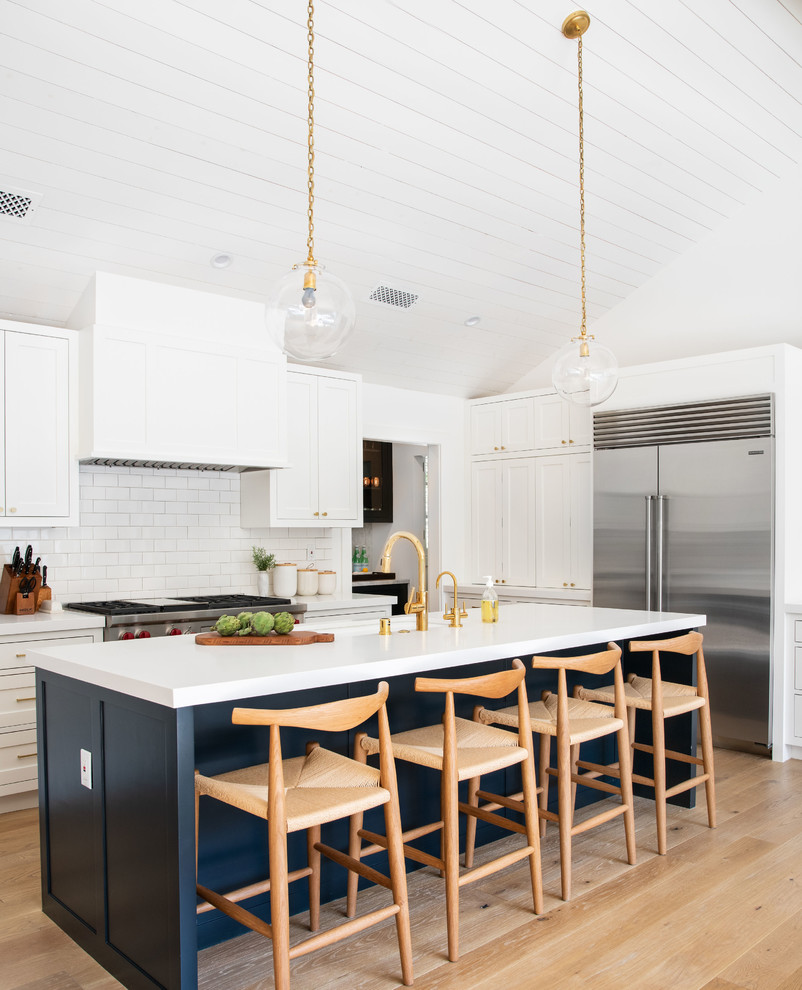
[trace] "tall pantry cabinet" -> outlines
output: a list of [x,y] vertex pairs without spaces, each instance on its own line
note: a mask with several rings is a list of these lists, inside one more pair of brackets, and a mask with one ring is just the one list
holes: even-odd
[[470,582],[478,584],[491,574],[504,594],[572,600],[590,599],[592,535],[591,528],[591,410],[570,405],[553,393],[475,400],[469,404],[469,440],[471,485],[470,522]]

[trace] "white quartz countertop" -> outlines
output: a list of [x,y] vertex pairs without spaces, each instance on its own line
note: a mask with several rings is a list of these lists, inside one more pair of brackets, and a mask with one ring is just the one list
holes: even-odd
[[32,615],[22,616],[0,614],[0,636],[13,636],[26,637],[30,635],[87,629],[103,628],[105,622],[104,617],[87,613],[66,610],[58,612],[48,612],[38,611]]
[[[470,615],[461,629],[448,628],[439,616],[431,616],[427,632],[401,632],[399,627],[412,625],[408,616],[394,617],[392,636],[378,636],[378,621],[335,630],[335,642],[295,646],[198,646],[191,636],[113,642],[29,651],[29,661],[40,668],[173,708],[279,694],[296,690],[376,679],[465,665],[486,660],[529,655],[704,626],[705,615],[530,604],[504,605],[498,624],[483,624],[477,611]],[[326,631],[322,620],[315,631]]]
[[346,591],[330,596],[296,596],[292,598],[292,602],[306,605],[308,618],[316,613],[339,611],[346,612],[364,609],[370,610],[379,607],[390,607],[394,600],[393,596],[352,593]]

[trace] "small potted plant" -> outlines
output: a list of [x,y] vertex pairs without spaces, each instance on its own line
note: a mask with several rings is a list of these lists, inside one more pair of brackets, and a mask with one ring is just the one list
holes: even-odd
[[275,555],[267,552],[263,547],[252,546],[252,556],[253,562],[257,570],[257,584],[258,594],[263,597],[270,596],[271,572],[275,565]]

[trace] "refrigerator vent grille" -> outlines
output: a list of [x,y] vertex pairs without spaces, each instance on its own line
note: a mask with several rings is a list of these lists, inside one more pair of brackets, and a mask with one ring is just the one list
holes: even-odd
[[598,449],[755,437],[773,436],[773,406],[771,394],[703,402],[640,408],[595,413],[594,418],[594,447]]

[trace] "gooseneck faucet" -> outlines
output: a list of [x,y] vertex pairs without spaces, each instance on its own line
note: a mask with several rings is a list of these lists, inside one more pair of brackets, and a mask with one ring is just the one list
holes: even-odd
[[404,531],[397,531],[389,536],[382,551],[380,567],[382,572],[386,573],[390,572],[392,548],[399,539],[405,539],[412,543],[416,551],[418,559],[418,587],[411,590],[409,601],[404,606],[405,614],[416,614],[416,630],[425,632],[428,628],[428,595],[426,589],[425,551],[421,542],[414,534]]

